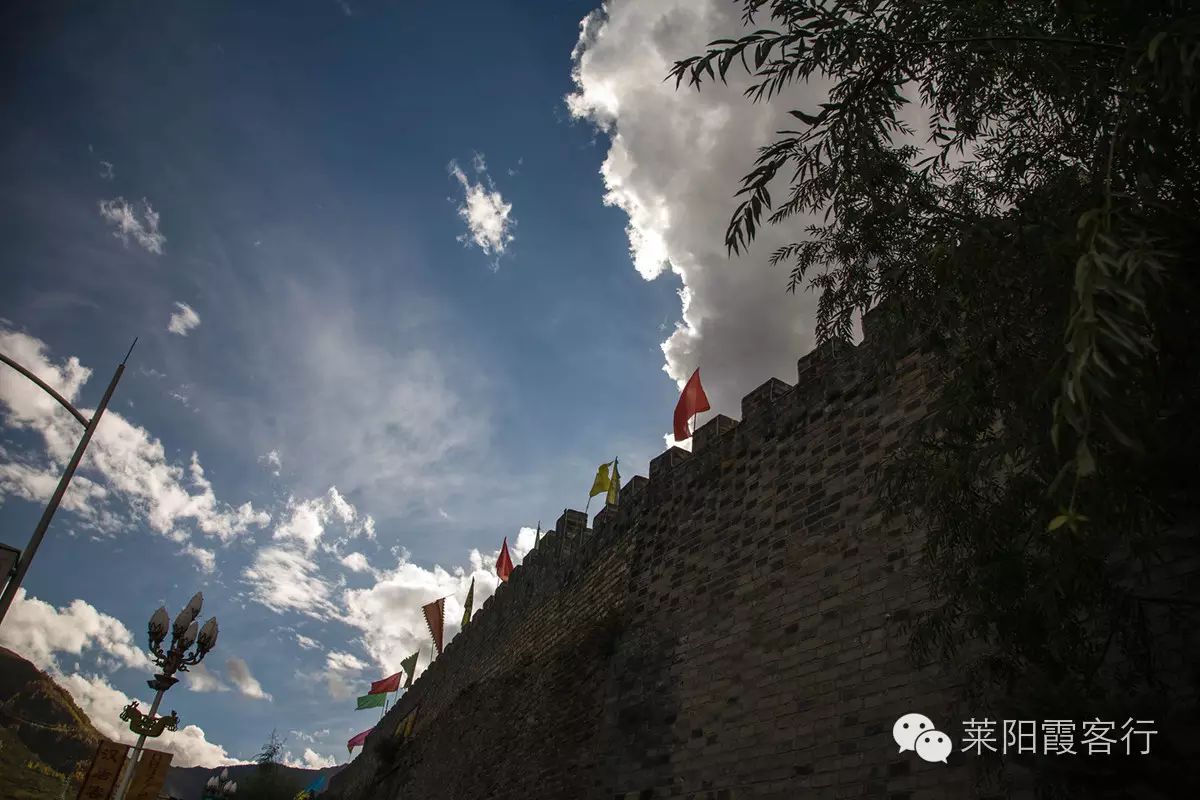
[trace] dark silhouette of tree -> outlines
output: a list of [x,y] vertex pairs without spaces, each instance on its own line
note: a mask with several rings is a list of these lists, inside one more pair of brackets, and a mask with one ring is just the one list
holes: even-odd
[[[730,254],[745,253],[763,225],[793,225],[799,239],[771,254],[770,263],[790,269],[790,291],[807,284],[821,292],[816,329],[820,341],[850,336],[857,312],[882,302],[879,336],[898,345],[918,340],[935,360],[942,388],[927,422],[881,474],[882,506],[928,531],[925,558],[935,606],[912,626],[914,653],[920,660],[949,659],[969,681],[978,712],[1009,719],[1156,717],[1160,731],[1150,758],[1035,761],[1044,791],[1082,797],[1128,796],[1132,785],[1153,796],[1197,795],[1200,776],[1178,743],[1198,740],[1195,669],[1161,671],[1170,656],[1198,664],[1196,589],[1170,588],[1166,564],[1197,553],[1200,402],[1200,17],[1194,4],[1177,0],[819,0],[743,0],[745,29],[676,64],[667,78],[696,87],[745,73],[751,102],[780,102],[789,86],[811,79],[831,84],[826,99],[789,112],[797,124],[763,148],[740,188],[725,238]],[[921,137],[907,118],[925,120]]]
[[280,769],[286,740],[279,737],[274,729],[254,759],[256,767],[252,775],[239,785],[237,795],[242,800],[292,800],[303,787],[298,779],[288,777],[285,771]]

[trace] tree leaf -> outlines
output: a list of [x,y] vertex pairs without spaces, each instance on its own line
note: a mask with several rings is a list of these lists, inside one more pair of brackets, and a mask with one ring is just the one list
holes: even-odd
[[1096,467],[1095,461],[1086,439],[1082,439],[1079,443],[1076,454],[1076,464],[1077,474],[1081,477],[1088,477],[1095,473]]
[[1147,51],[1148,60],[1152,63],[1154,63],[1156,56],[1156,52],[1158,48],[1168,35],[1166,31],[1162,31],[1155,35],[1149,44]]
[[792,110],[787,112],[792,116],[802,121],[811,126],[817,126],[821,121],[819,117],[797,110]]

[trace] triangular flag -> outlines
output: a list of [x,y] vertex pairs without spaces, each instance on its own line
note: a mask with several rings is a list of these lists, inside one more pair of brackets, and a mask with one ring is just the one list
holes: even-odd
[[421,651],[419,650],[401,661],[401,666],[403,671],[407,676],[407,680],[404,686],[406,689],[411,687],[414,678],[415,668]]
[[367,738],[374,728],[371,728],[356,735],[347,741],[348,751],[352,753],[353,748],[355,747],[364,745]]
[[589,498],[608,491],[610,487],[609,468],[609,463],[599,465],[598,470],[589,494]]
[[438,655],[441,655],[443,648],[443,637],[445,602],[445,598],[441,598],[423,606],[425,617]]
[[411,738],[415,725],[415,721],[419,706],[413,708],[400,720],[395,731],[395,736],[401,736],[405,739]]
[[502,546],[502,549],[496,563],[496,568],[498,576],[503,582],[507,582],[513,570],[513,564],[507,546],[507,540],[505,536]]
[[472,612],[473,602],[473,597],[475,582],[474,578],[472,578],[471,586],[470,586],[466,600],[464,612],[462,620],[461,627],[465,628],[470,621]]
[[368,694],[372,695],[379,694],[384,694],[398,691],[400,687],[400,680],[402,673],[398,672],[388,677],[373,682]]
[[711,410],[710,405],[700,381],[699,368],[689,378],[682,392],[674,413],[674,437],[676,441],[682,441],[691,437],[692,433],[689,429],[688,420],[700,412]]
[[609,486],[606,498],[606,505],[615,507],[618,503],[620,484],[620,475],[618,469],[618,460],[614,458],[612,475]]
[[387,698],[386,692],[377,694],[368,694],[357,698],[357,706],[356,710],[361,710],[370,708],[381,707],[385,705]]

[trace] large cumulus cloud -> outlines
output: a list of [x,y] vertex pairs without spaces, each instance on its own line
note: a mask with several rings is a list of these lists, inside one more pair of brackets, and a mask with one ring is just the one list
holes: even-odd
[[786,294],[787,270],[768,266],[767,257],[777,246],[802,237],[803,220],[763,231],[747,256],[728,258],[723,238],[741,176],[750,170],[758,148],[771,141],[776,131],[795,125],[785,112],[824,92],[823,88],[801,87],[769,104],[752,104],[741,95],[747,81],[731,76],[729,84],[709,83],[699,92],[663,80],[675,60],[703,51],[708,41],[739,35],[741,5],[724,0],[613,0],[584,20],[573,57],[575,90],[566,100],[572,115],[599,127],[611,143],[601,171],[607,188],[605,202],[626,211],[633,266],[650,281],[670,270],[682,278],[682,321],[662,344],[667,375],[681,384],[699,365],[713,409],[739,417],[741,396],[772,376],[795,382],[795,359],[812,348],[816,298],[812,293]]

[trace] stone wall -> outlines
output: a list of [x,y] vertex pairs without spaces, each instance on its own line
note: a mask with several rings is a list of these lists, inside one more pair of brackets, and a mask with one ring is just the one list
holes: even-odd
[[[639,800],[674,797],[720,800],[868,797],[897,799],[978,797],[970,762],[956,752],[948,765],[926,763],[910,752],[898,754],[891,727],[901,714],[920,711],[957,739],[961,721],[969,718],[952,677],[912,666],[901,627],[926,597],[913,569],[921,544],[919,534],[874,509],[872,476],[907,427],[925,413],[931,382],[927,361],[916,349],[899,355],[883,373],[875,368],[869,318],[864,345],[828,345],[799,360],[796,387],[773,379],[743,398],[741,422],[719,415],[696,431],[693,454],[674,448],[651,461],[648,480],[637,476],[624,487],[619,511],[600,513],[590,531],[582,514],[571,510],[387,715],[356,760],[331,786],[331,796],[348,800],[403,797]],[[414,739],[398,747],[393,732],[407,711],[419,706]]]

